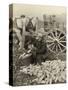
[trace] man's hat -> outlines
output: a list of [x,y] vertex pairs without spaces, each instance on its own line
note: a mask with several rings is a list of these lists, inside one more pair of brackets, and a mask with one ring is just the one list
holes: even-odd
[[25,18],[25,15],[24,14],[19,17],[24,18]]

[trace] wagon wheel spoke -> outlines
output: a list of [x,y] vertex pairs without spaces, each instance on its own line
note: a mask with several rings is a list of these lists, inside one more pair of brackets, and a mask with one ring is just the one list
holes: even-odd
[[60,32],[58,36],[59,39],[61,37],[59,36],[63,33]]
[[55,41],[52,40],[48,40],[45,42],[49,43],[50,42],[51,43]]
[[55,47],[55,43],[52,48],[53,51]]
[[57,30],[55,30],[55,35],[57,38]]
[[62,52],[62,49],[59,43],[58,46],[61,52]]
[[52,47],[50,46],[54,45],[54,43],[50,43],[52,44],[48,45],[48,47]]
[[62,47],[66,48],[66,46],[65,46],[59,42],[59,43]]
[[66,43],[66,41],[58,41],[62,43]]
[[53,38],[55,38],[54,33],[52,31],[50,32]]
[[50,36],[47,37],[52,40],[54,39]]
[[64,36],[59,39],[59,40],[64,39],[65,35]]
[[58,48],[56,44],[56,52],[58,52]]

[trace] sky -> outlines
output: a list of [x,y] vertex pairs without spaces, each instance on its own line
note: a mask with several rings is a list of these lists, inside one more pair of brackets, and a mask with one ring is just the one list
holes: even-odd
[[[43,15],[42,17],[43,14],[50,15],[54,14],[57,15],[65,15],[66,13],[66,8],[61,6],[62,7],[58,6],[44,6],[40,5],[42,6],[38,5],[33,5],[19,4],[13,4],[13,18],[18,17],[19,17],[23,14],[27,15],[25,16],[31,16],[29,17],[35,16],[36,17],[37,16],[41,19],[43,19]],[[11,10],[10,13],[11,15]]]

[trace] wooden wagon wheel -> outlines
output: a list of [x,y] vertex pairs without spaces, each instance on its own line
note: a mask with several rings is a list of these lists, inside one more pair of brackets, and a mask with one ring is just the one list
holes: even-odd
[[56,28],[51,30],[50,30],[47,35],[47,41],[46,39],[48,49],[52,52],[56,54],[58,54],[64,52],[66,49],[66,33],[62,30]]

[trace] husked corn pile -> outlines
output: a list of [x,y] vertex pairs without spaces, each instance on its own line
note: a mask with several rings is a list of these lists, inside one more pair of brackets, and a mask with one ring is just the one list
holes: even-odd
[[34,65],[30,64],[29,66],[22,66],[20,70],[20,72],[22,72],[26,74],[29,74],[31,77],[33,75],[37,77],[31,81],[33,82],[36,82],[38,84],[46,84],[59,83],[57,82],[61,83],[59,82],[65,82],[66,80],[66,61],[56,60],[51,60],[53,61],[49,60],[47,61],[41,63],[43,64],[39,65]]

